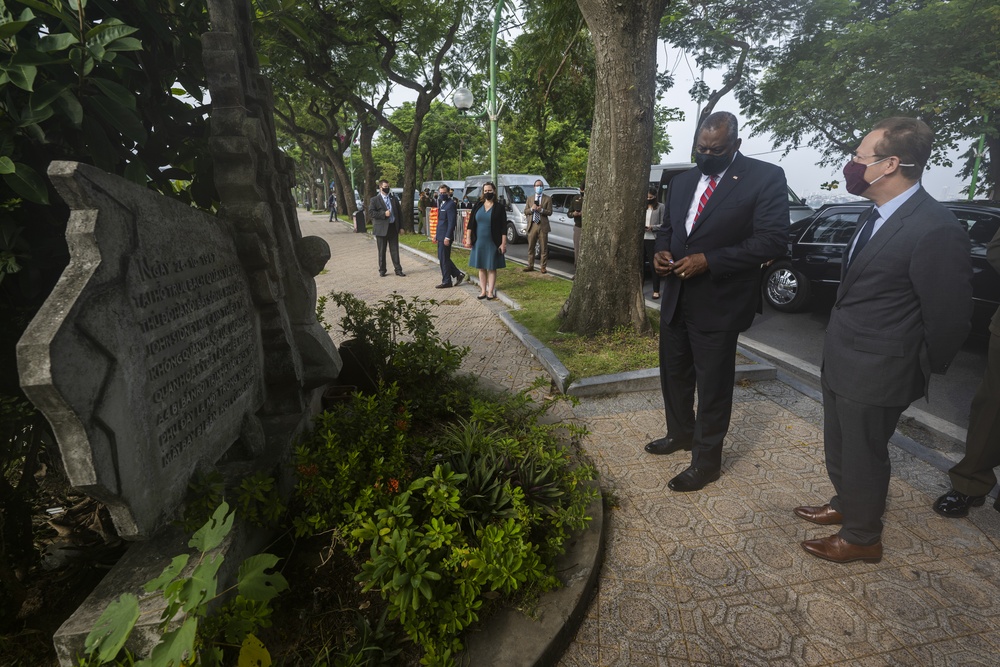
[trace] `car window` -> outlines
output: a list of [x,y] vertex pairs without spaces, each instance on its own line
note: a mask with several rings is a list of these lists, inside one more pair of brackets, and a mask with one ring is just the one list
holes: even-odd
[[973,257],[986,257],[986,247],[1000,228],[1000,217],[986,212],[958,210],[953,212],[966,229],[969,235],[971,244],[971,253]]
[[507,186],[507,189],[510,194],[511,199],[510,203],[515,204],[524,204],[527,200],[525,190],[520,186],[516,185]]
[[799,243],[828,244],[841,244],[846,245],[850,240],[857,226],[861,211],[857,212],[832,212],[817,219],[802,236]]
[[553,212],[566,212],[566,201],[567,195],[564,193],[559,193],[551,195],[552,201]]

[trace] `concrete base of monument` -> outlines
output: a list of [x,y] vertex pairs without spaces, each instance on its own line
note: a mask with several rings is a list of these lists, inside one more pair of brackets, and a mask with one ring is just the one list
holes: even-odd
[[[125,592],[139,597],[141,616],[125,646],[135,657],[148,657],[161,636],[160,625],[162,611],[165,607],[162,596],[146,594],[143,588],[147,582],[157,577],[176,555],[195,552],[187,545],[191,535],[175,525],[167,525],[147,541],[134,543],[67,621],[56,632],[52,640],[61,667],[72,667],[78,664],[76,657],[83,655],[86,638],[107,606]],[[222,460],[241,459],[218,464],[216,468],[224,477],[227,489],[234,489],[243,479],[261,470],[269,471],[276,477],[281,494],[286,498],[290,496],[294,482],[288,462],[292,445],[312,423],[312,415],[319,413],[322,388],[312,391],[307,411],[297,416],[290,415],[261,420],[266,452],[276,452],[251,461],[242,460],[244,443],[236,443]],[[214,553],[225,557],[217,576],[220,590],[235,582],[239,567],[246,558],[261,552],[274,538],[274,531],[250,524],[237,516],[230,533]],[[189,576],[196,563],[194,558],[182,575]],[[179,616],[171,622],[178,625],[184,618]]]

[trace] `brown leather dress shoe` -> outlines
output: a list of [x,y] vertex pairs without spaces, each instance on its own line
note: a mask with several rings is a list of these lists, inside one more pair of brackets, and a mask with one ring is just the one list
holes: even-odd
[[802,541],[801,546],[807,553],[826,560],[838,563],[846,563],[858,560],[876,563],[881,560],[883,553],[881,541],[871,545],[857,545],[848,542],[836,534],[825,538]]
[[801,506],[794,509],[794,513],[801,518],[820,525],[830,525],[841,524],[843,520],[842,514],[833,509],[829,503],[821,506]]

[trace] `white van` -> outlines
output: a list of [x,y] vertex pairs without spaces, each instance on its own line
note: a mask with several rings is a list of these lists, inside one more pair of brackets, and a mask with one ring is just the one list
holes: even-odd
[[[535,180],[540,180],[545,188],[549,186],[546,180],[542,175],[522,174],[499,174],[497,186],[499,194],[505,205],[507,214],[507,227],[506,236],[509,244],[526,242],[527,230],[527,220],[523,214],[524,206],[533,192]],[[465,181],[465,194],[471,202],[475,202],[479,198],[482,185],[493,178],[488,175],[469,176]]]

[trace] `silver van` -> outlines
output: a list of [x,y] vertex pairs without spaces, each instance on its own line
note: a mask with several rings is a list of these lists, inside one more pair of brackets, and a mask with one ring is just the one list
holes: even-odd
[[[520,174],[499,174],[497,186],[501,198],[505,203],[507,215],[507,227],[506,236],[509,244],[526,242],[527,230],[527,220],[523,214],[523,210],[528,198],[532,195],[535,181],[540,179],[544,187],[549,187],[546,180],[542,175]],[[465,181],[465,195],[473,203],[479,198],[482,185],[493,178],[488,175],[469,176]]]
[[573,187],[554,187],[545,189],[545,194],[552,198],[552,214],[549,218],[550,224],[550,232],[548,238],[548,245],[569,254],[574,256],[573,233],[575,225],[574,220],[568,217],[568,209],[574,199],[579,193],[579,188]]

